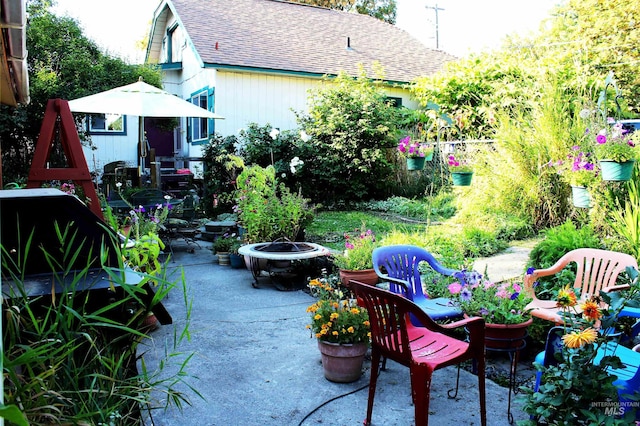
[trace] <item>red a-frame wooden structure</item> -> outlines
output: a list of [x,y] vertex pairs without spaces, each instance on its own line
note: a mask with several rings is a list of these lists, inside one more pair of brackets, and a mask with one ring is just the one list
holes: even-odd
[[[72,180],[77,185],[82,187],[89,209],[100,218],[103,219],[100,203],[85,158],[75,124],[67,101],[60,99],[52,99],[48,101],[36,146],[26,188],[39,188],[45,182],[53,180]],[[60,168],[51,168],[47,167],[52,148],[55,142],[55,130],[59,125],[60,137],[60,142],[67,160],[68,167]]]

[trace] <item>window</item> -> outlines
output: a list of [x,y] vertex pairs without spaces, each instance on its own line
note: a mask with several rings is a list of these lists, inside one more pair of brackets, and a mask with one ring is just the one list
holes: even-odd
[[[213,120],[206,118],[194,118],[196,117],[190,119],[190,130],[191,142],[195,144],[201,144],[206,143],[210,134],[214,132]],[[197,92],[191,96],[190,100],[193,104],[210,111],[213,104],[213,89],[206,88],[201,91]]]
[[126,134],[126,118],[124,115],[116,114],[93,114],[89,116],[88,124],[90,133],[103,133]]
[[402,98],[398,97],[387,97],[387,101],[391,104],[391,106],[398,108],[402,106],[403,102],[402,103]]

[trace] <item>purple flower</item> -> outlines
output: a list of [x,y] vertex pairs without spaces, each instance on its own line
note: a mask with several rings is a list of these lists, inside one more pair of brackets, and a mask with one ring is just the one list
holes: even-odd
[[512,300],[514,300],[518,298],[519,294],[519,293],[516,292],[512,294],[510,298]]
[[485,308],[484,307],[480,309],[479,312],[481,316],[485,316],[489,314],[489,311]]
[[606,143],[607,139],[605,135],[599,134],[596,138],[596,142],[599,144],[603,144]]
[[460,300],[464,302],[467,302],[472,300],[472,293],[468,286],[464,286],[460,292]]
[[526,275],[532,275],[535,270],[535,268],[533,267],[529,267],[526,272]]

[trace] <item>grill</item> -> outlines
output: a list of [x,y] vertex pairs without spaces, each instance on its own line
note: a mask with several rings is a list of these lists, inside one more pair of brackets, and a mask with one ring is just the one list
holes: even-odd
[[[102,264],[101,255],[106,266],[116,268],[120,265],[119,252],[116,246],[120,241],[116,233],[74,196],[56,189],[36,188],[19,190],[0,190],[0,243],[4,256],[8,256],[18,265],[23,264],[22,287],[17,286],[3,270],[2,289],[3,297],[10,298],[18,295],[42,299],[43,303],[61,293],[75,291],[78,295],[88,291],[89,305],[104,305],[122,295],[122,288],[113,282]],[[73,236],[68,236],[67,240],[72,249],[82,247],[78,256],[70,259],[63,252],[56,228],[60,230],[70,229]],[[143,277],[129,268],[124,268],[123,275],[124,285],[138,285]],[[158,304],[152,308],[161,324],[170,324],[173,320],[162,304]],[[149,304],[154,294],[152,287],[146,282],[143,287],[147,294],[142,299]],[[20,258],[28,251],[27,262]],[[88,274],[80,273],[89,266]]]

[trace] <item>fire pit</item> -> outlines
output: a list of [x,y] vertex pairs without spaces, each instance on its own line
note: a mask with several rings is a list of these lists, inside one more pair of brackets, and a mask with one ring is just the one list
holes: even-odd
[[301,275],[295,266],[295,261],[314,259],[330,255],[330,250],[316,243],[284,241],[277,240],[273,242],[256,243],[243,246],[237,251],[244,256],[247,267],[252,273],[254,278],[253,287],[258,289],[258,278],[265,275],[269,277],[276,287],[280,290],[291,290],[297,287],[296,283]]

